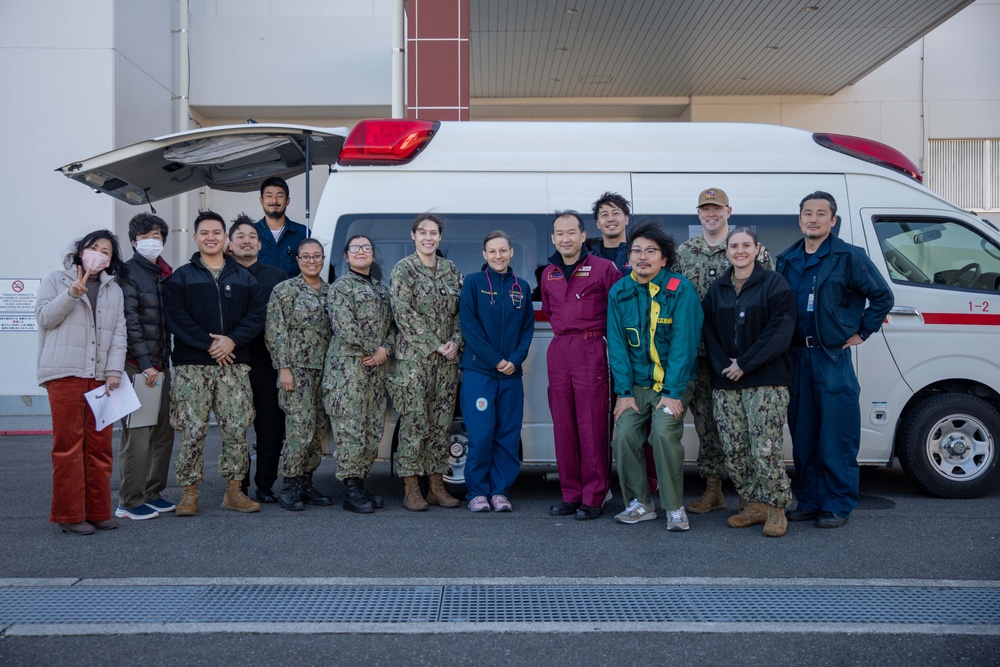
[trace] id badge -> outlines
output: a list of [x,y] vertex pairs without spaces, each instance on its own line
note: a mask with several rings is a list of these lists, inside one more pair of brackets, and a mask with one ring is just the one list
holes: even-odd
[[807,312],[814,312],[814,293],[811,292],[808,297],[807,304]]

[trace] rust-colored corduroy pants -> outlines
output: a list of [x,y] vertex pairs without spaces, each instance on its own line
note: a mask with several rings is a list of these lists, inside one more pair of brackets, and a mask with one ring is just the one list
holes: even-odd
[[87,378],[69,377],[50,381],[46,384],[53,423],[51,522],[65,524],[87,521],[103,521],[111,518],[111,497],[110,480],[113,467],[112,429],[110,425],[100,432],[96,431],[96,422],[84,396],[85,392],[104,385],[103,381]]

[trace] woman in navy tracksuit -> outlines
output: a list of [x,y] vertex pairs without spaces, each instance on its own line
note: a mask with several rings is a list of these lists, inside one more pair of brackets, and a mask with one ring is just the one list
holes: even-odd
[[523,412],[522,365],[533,337],[534,317],[530,284],[514,275],[509,266],[513,253],[509,236],[501,231],[492,231],[485,237],[483,255],[487,262],[486,270],[468,276],[464,283],[460,304],[460,324],[465,343],[462,359],[461,409],[469,439],[469,448],[465,471],[469,508],[473,511],[510,511],[512,507],[507,496],[520,467],[518,451]]

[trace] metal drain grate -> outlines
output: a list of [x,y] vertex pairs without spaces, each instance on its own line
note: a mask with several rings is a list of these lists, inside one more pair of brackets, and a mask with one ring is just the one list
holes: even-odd
[[173,586],[0,587],[0,624],[309,623],[346,624],[467,623],[471,624],[520,623],[716,623],[911,624],[974,626],[1000,625],[1000,587],[835,586],[635,585],[230,585]]
[[1000,589],[950,589],[891,587],[793,587],[675,586],[636,587],[598,586],[463,586],[446,588],[440,621],[477,623],[600,622],[714,622],[885,623],[925,624],[1000,624]]
[[386,623],[436,622],[441,608],[442,587],[438,586],[303,586],[211,586],[192,608],[182,617],[184,622],[238,622]]
[[158,623],[171,622],[203,593],[204,586],[157,586],[153,587],[99,587],[87,588],[65,587],[46,587],[0,588],[0,623],[51,624],[92,623]]

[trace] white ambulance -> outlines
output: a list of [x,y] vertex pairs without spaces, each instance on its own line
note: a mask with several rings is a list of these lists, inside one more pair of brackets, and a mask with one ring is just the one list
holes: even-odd
[[[695,210],[697,193],[711,186],[727,191],[734,211],[729,225],[750,225],[774,256],[800,238],[796,209],[803,195],[821,189],[839,202],[837,236],[866,250],[893,289],[896,303],[880,332],[853,352],[861,388],[862,426],[859,464],[885,466],[897,456],[909,477],[924,490],[943,497],[975,497],[1000,483],[1000,233],[994,225],[953,205],[921,186],[919,170],[897,150],[870,140],[763,125],[708,123],[633,123],[437,122],[413,120],[366,120],[351,129],[262,124],[218,127],[159,138],[61,168],[67,176],[128,203],[143,204],[201,187],[252,192],[265,176],[301,174],[307,165],[327,164],[331,170],[311,231],[326,246],[332,276],[346,271],[343,250],[347,237],[361,232],[374,240],[384,275],[413,248],[408,230],[416,214],[431,211],[447,219],[442,249],[464,274],[482,270],[482,237],[495,228],[510,233],[515,250],[512,267],[518,275],[533,278],[552,253],[550,225],[554,209],[577,209],[589,221],[591,205],[604,191],[616,191],[632,202],[632,221],[658,219],[679,243],[701,232]],[[553,436],[547,402],[545,353],[553,333],[536,306],[536,334],[525,368],[526,399],[521,455],[525,464],[554,464]],[[465,444],[460,414],[456,416],[452,446],[452,481],[461,481]],[[397,442],[395,415],[390,413],[379,456],[392,460]],[[696,461],[697,439],[689,422],[685,442],[687,461]],[[790,440],[785,439],[785,459],[791,460]]]

